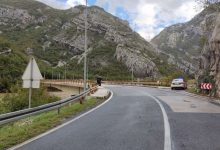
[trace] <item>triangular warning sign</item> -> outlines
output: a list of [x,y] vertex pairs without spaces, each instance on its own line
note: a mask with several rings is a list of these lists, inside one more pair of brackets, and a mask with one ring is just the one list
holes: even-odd
[[43,79],[42,75],[41,74],[38,66],[34,58],[32,57],[30,60],[28,65],[22,77],[23,80],[39,80]]

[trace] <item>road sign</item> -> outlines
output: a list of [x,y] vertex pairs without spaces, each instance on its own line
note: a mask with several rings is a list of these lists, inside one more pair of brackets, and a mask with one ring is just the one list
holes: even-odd
[[38,66],[34,58],[32,57],[31,57],[28,65],[22,77],[23,81],[23,88],[29,88],[29,108],[31,108],[31,100],[32,92],[32,88],[40,88],[40,80],[44,78],[42,76],[41,74]]
[[23,88],[39,88],[40,86],[40,80],[44,78],[42,76],[41,74],[38,66],[34,58],[32,57],[30,60],[30,61],[22,77],[23,83]]
[[205,89],[208,90],[212,89],[212,84],[210,83],[201,83],[201,89]]

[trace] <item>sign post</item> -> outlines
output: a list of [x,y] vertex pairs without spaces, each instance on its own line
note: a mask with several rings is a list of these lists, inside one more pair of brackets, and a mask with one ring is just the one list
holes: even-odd
[[31,63],[30,74],[30,81],[29,94],[29,108],[31,108],[31,102],[32,90],[33,76],[33,58],[31,58],[30,63]]
[[26,68],[26,69],[22,77],[23,83],[23,88],[29,88],[29,108],[31,108],[32,91],[32,88],[40,88],[40,80],[44,79],[43,78],[41,74],[38,66],[34,58],[35,57],[31,57],[28,65]]

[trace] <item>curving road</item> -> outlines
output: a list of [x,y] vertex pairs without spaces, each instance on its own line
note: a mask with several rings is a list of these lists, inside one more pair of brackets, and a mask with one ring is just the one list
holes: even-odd
[[[172,150],[220,150],[220,107],[210,103],[205,99],[198,97],[192,97],[183,91],[172,91],[168,89],[161,89],[140,87],[118,86],[109,86],[107,87],[113,91],[114,95],[110,101],[98,109],[75,121],[55,131],[18,148],[20,150]],[[169,138],[171,141],[171,145],[166,145],[167,140],[169,144]],[[163,122],[167,120],[165,115],[168,116],[167,124]],[[165,114],[162,113],[164,108]]]

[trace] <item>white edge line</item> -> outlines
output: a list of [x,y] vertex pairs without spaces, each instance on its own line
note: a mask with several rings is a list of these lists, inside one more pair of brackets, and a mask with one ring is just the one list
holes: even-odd
[[171,145],[171,137],[170,130],[170,126],[167,114],[164,107],[160,101],[154,97],[150,95],[149,96],[155,100],[157,102],[161,109],[163,115],[164,121],[164,133],[165,131],[164,136],[164,150],[172,150]]
[[67,125],[85,116],[101,107],[112,99],[113,95],[113,93],[114,92],[110,91],[111,95],[107,100],[94,108],[88,111],[73,119],[65,123],[50,130],[44,133],[39,135],[24,142],[13,147],[8,149],[9,150],[15,150],[22,147],[23,146],[28,144],[47,135]]

